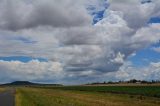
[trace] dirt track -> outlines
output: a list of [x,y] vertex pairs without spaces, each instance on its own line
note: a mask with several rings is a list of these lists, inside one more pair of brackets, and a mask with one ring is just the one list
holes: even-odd
[[5,91],[1,93],[0,94],[0,106],[15,106],[15,95],[14,97],[15,93],[15,90],[14,89],[10,89]]

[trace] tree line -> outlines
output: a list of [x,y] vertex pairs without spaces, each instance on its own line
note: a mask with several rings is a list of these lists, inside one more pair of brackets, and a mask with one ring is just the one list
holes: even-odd
[[132,80],[125,81],[119,80],[121,81],[110,81],[98,82],[88,83],[87,85],[101,84],[128,84],[126,83],[130,84],[129,83],[137,84],[135,83],[140,84],[151,84],[160,83],[160,80],[153,80],[149,81],[145,80],[141,80],[131,79]]

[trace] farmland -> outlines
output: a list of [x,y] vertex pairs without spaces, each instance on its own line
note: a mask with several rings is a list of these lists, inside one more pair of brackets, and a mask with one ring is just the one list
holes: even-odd
[[0,88],[0,92],[4,91],[6,89],[4,88]]
[[160,97],[159,99],[160,91],[160,86],[66,86],[64,87],[22,87],[16,88],[16,106],[137,106],[159,106],[160,104]]
[[58,88],[56,89],[68,90],[74,90],[83,91],[98,92],[102,92],[103,94],[103,92],[123,94],[139,95],[148,96],[155,97],[159,97],[160,99],[160,86],[70,86],[66,87],[55,87],[54,89]]

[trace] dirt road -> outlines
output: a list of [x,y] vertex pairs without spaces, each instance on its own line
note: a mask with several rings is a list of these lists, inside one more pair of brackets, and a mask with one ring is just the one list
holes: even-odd
[[14,101],[15,97],[14,94],[15,96],[15,89],[9,89],[5,91],[0,93],[0,106],[15,106],[15,99]]

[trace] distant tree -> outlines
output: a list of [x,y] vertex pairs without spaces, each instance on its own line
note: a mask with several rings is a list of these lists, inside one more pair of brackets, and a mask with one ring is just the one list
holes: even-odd
[[152,83],[156,83],[156,81],[154,80],[152,80]]
[[142,80],[141,83],[150,83],[148,81]]
[[119,81],[117,82],[119,83],[123,83],[125,82],[121,80]]
[[108,84],[113,84],[113,82],[111,81],[109,81]]
[[134,83],[138,82],[136,79],[132,79],[128,82],[130,83]]

